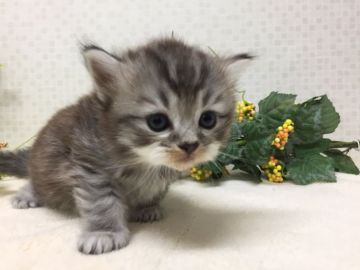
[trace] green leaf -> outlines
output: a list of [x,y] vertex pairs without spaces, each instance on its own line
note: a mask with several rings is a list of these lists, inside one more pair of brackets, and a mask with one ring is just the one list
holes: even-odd
[[324,96],[321,97],[320,102],[321,110],[320,112],[321,120],[320,124],[321,128],[323,134],[328,134],[334,132],[340,122],[340,115],[336,112],[335,108],[332,103],[325,94]]
[[240,158],[243,147],[238,141],[233,141],[235,142],[229,142],[226,146],[226,147],[221,149],[219,154],[216,159],[216,161],[220,162],[221,164],[226,165],[230,164],[234,161],[233,160]]
[[237,140],[242,137],[242,124],[236,121],[237,122],[232,123],[232,125],[230,131],[230,137],[229,141],[233,141]]
[[325,152],[325,154],[330,158],[333,165],[336,171],[346,173],[358,175],[360,173],[359,170],[353,161],[349,156],[345,154],[341,151],[337,149],[331,149]]
[[242,133],[244,137],[245,140],[251,140],[263,138],[268,136],[273,133],[275,134],[277,132],[272,129],[267,128],[260,119],[255,119],[257,120],[245,122],[242,127]]
[[255,176],[257,180],[261,180],[261,172],[257,165],[250,164],[245,161],[239,160],[235,160],[234,163],[234,168],[232,169],[238,169],[246,172],[250,174],[251,175]]
[[329,148],[331,140],[323,138],[321,138],[321,139],[315,142],[310,144],[306,144],[294,145],[295,156],[301,158],[301,157],[305,157],[310,154],[323,152]]
[[302,185],[309,184],[315,182],[336,182],[336,178],[334,168],[329,158],[321,155],[313,153],[306,156],[302,158],[297,158],[295,159],[287,165],[287,173],[286,177],[294,182],[294,183]]
[[271,92],[269,96],[259,102],[259,113],[262,114],[267,114],[271,112],[277,108],[278,107],[284,105],[290,105],[290,106],[294,104],[296,97],[296,95],[288,94],[284,94],[276,92]]
[[274,137],[275,136],[271,135],[266,137],[258,139],[248,141],[248,142],[245,147],[244,152],[244,157],[248,159],[251,164],[257,164],[261,165],[267,162],[268,159],[270,155],[272,149],[272,145],[271,144]]
[[297,95],[287,94],[281,94],[276,92],[272,92],[268,97],[259,102],[259,113],[258,117],[261,117],[265,126],[269,128],[275,129],[279,126],[283,124],[284,121],[288,118],[292,118],[292,116],[296,110],[297,106],[294,103]]
[[292,138],[294,142],[298,144],[303,143],[307,144],[316,142],[321,138],[323,134],[327,134],[333,132],[339,124],[340,120],[339,114],[336,112],[334,107],[325,94],[324,96],[316,97],[309,100],[300,105],[296,112],[294,116],[293,120],[295,124],[295,132]]
[[275,131],[266,127],[260,119],[255,119],[257,120],[247,122],[242,126],[242,130],[244,138],[246,142],[243,152],[241,152],[241,156],[242,156],[250,161],[248,162],[254,165],[258,164],[262,164],[266,162],[269,156],[271,149],[271,143],[275,135]]

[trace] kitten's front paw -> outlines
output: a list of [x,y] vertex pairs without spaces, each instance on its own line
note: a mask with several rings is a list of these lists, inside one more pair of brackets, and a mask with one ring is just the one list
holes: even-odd
[[100,254],[113,251],[114,250],[119,249],[127,245],[129,241],[130,237],[129,231],[127,229],[120,232],[109,232],[105,231],[87,232],[82,234],[78,242],[78,250],[85,254]]
[[14,208],[19,209],[23,209],[39,207],[40,205],[40,204],[36,198],[33,195],[29,194],[22,193],[18,193],[18,194],[11,198],[11,203],[13,207]]
[[151,206],[153,207],[149,207],[138,209],[132,210],[131,213],[130,217],[130,221],[135,222],[152,222],[160,220],[163,216],[162,212],[159,206]]

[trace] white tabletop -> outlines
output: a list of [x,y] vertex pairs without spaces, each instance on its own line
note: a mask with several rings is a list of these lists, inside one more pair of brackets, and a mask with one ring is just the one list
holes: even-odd
[[26,182],[9,178],[0,181],[0,257],[1,269],[24,269],[28,270],[55,269],[122,269],[246,269],[334,269],[360,270],[360,176],[338,174],[338,184],[314,184],[306,186],[299,186],[287,183],[281,184],[264,183],[260,184],[245,181],[233,180],[226,181],[217,186],[208,185],[185,180],[175,183],[163,203],[166,212],[165,219],[160,222],[151,224],[131,224],[130,228],[133,234],[130,244],[122,250],[99,256],[88,256],[77,253],[76,242],[81,226],[79,219],[65,216],[45,208],[22,210],[12,209],[9,202],[10,196]]

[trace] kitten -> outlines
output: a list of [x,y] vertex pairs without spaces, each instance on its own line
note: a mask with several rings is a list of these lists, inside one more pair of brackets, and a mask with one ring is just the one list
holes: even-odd
[[99,254],[121,248],[128,244],[130,236],[127,221],[149,222],[159,220],[162,215],[159,205],[167,190],[170,183],[177,179],[180,171],[186,170],[198,163],[214,159],[220,146],[226,141],[234,110],[234,82],[229,73],[230,66],[242,59],[251,59],[249,55],[241,54],[225,59],[208,54],[195,47],[189,46],[178,40],[173,38],[152,41],[144,46],[126,52],[121,55],[111,54],[96,46],[84,46],[83,53],[86,66],[90,73],[94,82],[94,92],[80,99],[76,104],[59,111],[40,132],[31,149],[14,152],[0,152],[0,171],[7,174],[31,179],[29,183],[14,196],[12,203],[15,208],[26,208],[43,206],[79,213],[85,224],[85,229],[78,242],[78,249],[85,254]]

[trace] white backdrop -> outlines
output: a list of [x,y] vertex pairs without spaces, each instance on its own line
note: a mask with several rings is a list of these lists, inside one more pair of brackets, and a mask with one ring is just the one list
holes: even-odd
[[0,140],[6,140],[13,147],[35,134],[46,121],[57,109],[73,102],[81,95],[89,91],[91,86],[89,78],[83,66],[78,47],[79,41],[90,39],[110,50],[139,44],[150,38],[168,34],[174,31],[175,35],[205,48],[209,46],[219,53],[252,52],[259,56],[256,60],[242,75],[239,81],[240,88],[247,90],[247,99],[256,101],[268,94],[272,89],[299,94],[299,100],[326,93],[332,99],[341,115],[342,122],[335,134],[336,138],[351,140],[360,136],[360,0],[286,0],[230,0],[214,1],[156,0],[150,1],[142,0],[0,0],[0,62],[3,66],[0,81]]

